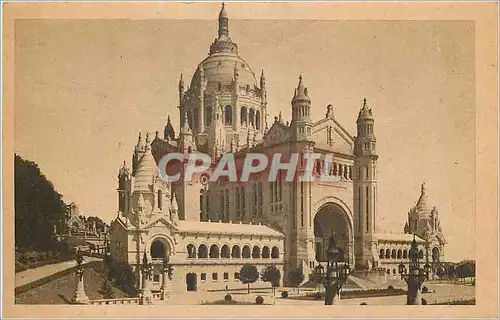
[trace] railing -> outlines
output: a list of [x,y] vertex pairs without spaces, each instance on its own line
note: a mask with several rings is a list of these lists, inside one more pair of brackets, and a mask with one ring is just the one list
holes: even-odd
[[455,299],[441,299],[432,301],[428,301],[428,304],[433,305],[475,305],[476,303],[476,299],[474,298],[459,298]]
[[89,301],[90,306],[91,305],[105,305],[132,304],[139,304],[139,298],[117,298],[113,299],[98,299]]

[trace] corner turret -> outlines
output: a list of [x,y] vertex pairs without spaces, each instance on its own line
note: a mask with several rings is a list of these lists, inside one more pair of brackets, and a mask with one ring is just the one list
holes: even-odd
[[292,108],[292,118],[290,126],[291,126],[293,139],[299,141],[308,141],[312,133],[311,106],[311,101],[308,94],[308,90],[303,83],[303,78],[301,74],[299,77],[299,83],[296,89],[295,89],[293,98],[291,102]]

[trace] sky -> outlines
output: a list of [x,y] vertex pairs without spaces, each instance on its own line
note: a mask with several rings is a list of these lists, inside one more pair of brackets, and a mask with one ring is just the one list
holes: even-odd
[[[249,63],[257,77],[264,68],[268,93],[269,124],[281,110],[285,121],[291,118],[290,102],[301,73],[312,101],[312,118],[316,121],[323,118],[328,104],[333,104],[336,118],[352,135],[356,134],[356,119],[364,97],[374,114],[378,159],[378,227],[381,232],[401,232],[409,210],[419,198],[421,183],[425,182],[430,204],[437,207],[448,244],[445,252],[447,260],[475,259],[475,120],[474,91],[474,28],[472,23],[464,21],[362,21],[256,20],[230,20],[230,37],[239,45],[239,53]],[[15,32],[15,151],[22,157],[36,162],[67,203],[76,202],[84,215],[101,217],[108,222],[117,215],[117,173],[124,160],[129,164],[139,131],[162,132],[169,114],[178,134],[179,126],[177,83],[182,72],[188,85],[199,62],[207,56],[209,47],[216,35],[218,7],[214,5],[213,20],[54,20],[17,20]]]

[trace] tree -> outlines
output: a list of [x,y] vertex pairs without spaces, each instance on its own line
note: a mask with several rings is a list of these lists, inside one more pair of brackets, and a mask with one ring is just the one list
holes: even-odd
[[249,264],[244,264],[241,269],[239,275],[239,279],[243,284],[247,284],[248,286],[248,295],[250,292],[250,284],[256,282],[259,278],[259,273],[256,267],[256,266]]
[[453,264],[451,263],[447,265],[446,269],[446,273],[448,278],[454,278],[456,275],[456,266]]
[[103,297],[105,299],[111,299],[115,296],[114,295],[113,289],[108,279],[105,279],[99,291],[99,292]]
[[456,273],[458,277],[462,279],[463,278],[475,277],[475,261],[467,260],[466,260],[459,263],[456,269]]
[[281,273],[279,269],[274,265],[268,265],[262,270],[261,275],[261,280],[265,282],[270,282],[273,290],[273,296],[275,293],[275,288],[279,286],[281,278]]
[[299,267],[300,268],[293,269],[289,274],[289,280],[292,285],[292,286],[297,287],[298,293],[300,290],[299,291],[299,286],[304,280],[304,276],[303,269]]
[[321,291],[321,285],[323,282],[323,278],[324,278],[322,274],[318,273],[316,269],[312,269],[314,270],[309,274],[309,281],[316,284],[317,287],[319,292]]
[[53,185],[41,172],[37,164],[23,159],[19,156],[15,154],[14,164],[15,186],[15,245],[20,248],[32,248],[44,250],[51,249],[52,244],[50,240],[52,238],[54,226],[60,223],[64,215],[66,207],[60,194],[56,192]]

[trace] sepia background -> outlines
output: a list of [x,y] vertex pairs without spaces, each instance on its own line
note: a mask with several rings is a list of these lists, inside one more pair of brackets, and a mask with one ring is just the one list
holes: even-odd
[[[316,121],[323,118],[328,104],[333,104],[336,118],[351,134],[355,136],[357,114],[365,96],[374,112],[379,155],[378,176],[378,229],[382,232],[402,232],[408,211],[419,197],[421,183],[426,182],[431,205],[436,205],[440,213],[444,233],[449,242],[446,252],[447,261],[474,259],[475,197],[474,23],[465,21],[388,21],[238,20],[230,19],[230,37],[239,44],[239,53],[249,64],[258,77],[264,68],[268,87],[269,125],[280,110],[287,121],[291,118],[290,101],[301,73],[312,99],[312,119]],[[17,20],[15,26],[15,151],[23,157],[35,161],[68,203],[75,201],[83,214],[98,216],[109,222],[117,215],[116,185],[118,169],[125,158],[129,162],[139,131],[162,131],[169,113],[179,132],[177,82],[182,72],[188,84],[199,61],[206,57],[211,38],[215,37],[218,24],[212,20]],[[214,6],[213,17],[217,15],[219,6]],[[231,3],[227,9],[231,19]]]
[[[371,306],[364,308],[353,306],[345,306],[338,308],[319,309],[315,307],[285,308],[273,308],[273,317],[317,317],[324,316],[349,317],[420,317],[424,316],[439,317],[494,317],[498,316],[497,303],[497,248],[497,159],[498,67],[497,63],[498,43],[497,23],[498,8],[496,3],[404,3],[351,3],[231,3],[231,35],[239,44],[244,56],[252,66],[257,74],[262,67],[266,70],[269,86],[273,85],[274,90],[269,98],[272,102],[277,92],[276,86],[282,86],[283,91],[288,90],[284,101],[278,100],[283,111],[286,112],[293,88],[296,84],[297,74],[283,77],[283,81],[290,81],[286,86],[274,80],[278,75],[271,75],[272,68],[295,57],[290,50],[272,63],[266,60],[264,65],[260,65],[261,53],[252,57],[250,47],[244,47],[244,37],[237,29],[238,19],[257,18],[271,20],[313,20],[317,23],[325,23],[327,19],[341,21],[347,19],[368,23],[368,20],[389,20],[385,23],[408,20],[404,23],[416,23],[432,24],[442,20],[455,23],[468,20],[474,27],[472,34],[475,41],[472,53],[475,58],[471,66],[476,74],[476,104],[474,113],[476,117],[475,139],[476,145],[470,152],[475,154],[477,166],[469,170],[478,172],[470,184],[475,185],[475,204],[479,218],[475,220],[476,228],[471,227],[472,233],[452,232],[472,225],[474,220],[454,224],[453,220],[461,215],[450,215],[441,204],[445,196],[455,195],[457,188],[465,187],[466,183],[450,184],[439,192],[435,184],[426,179],[431,200],[440,208],[443,227],[450,242],[454,239],[459,241],[455,248],[462,246],[466,248],[472,242],[478,243],[474,250],[470,247],[464,251],[475,253],[477,260],[477,298],[480,304],[459,308],[436,307],[416,308],[409,308],[405,306]],[[214,16],[220,3],[188,3],[184,4],[144,3],[112,3],[12,3],[4,5],[3,64],[4,79],[3,130],[3,217],[4,279],[3,311],[11,316],[36,316],[63,317],[67,315],[93,316],[104,317],[111,316],[124,318],[135,317],[171,316],[184,317],[269,317],[269,311],[242,306],[237,309],[229,307],[222,310],[218,307],[203,306],[187,312],[183,306],[171,306],[166,310],[159,308],[145,310],[134,308],[95,307],[90,309],[76,307],[60,309],[54,307],[12,306],[14,285],[8,278],[13,278],[14,271],[11,265],[14,259],[12,249],[13,245],[13,190],[10,182],[13,178],[12,153],[15,151],[28,158],[33,158],[38,147],[26,143],[22,150],[19,144],[19,131],[22,126],[17,120],[22,109],[16,101],[20,99],[18,82],[22,76],[16,53],[19,49],[15,35],[15,26],[23,19],[46,19],[46,23],[53,19],[120,19],[133,17],[138,20],[164,19],[206,19],[200,26],[206,28],[207,35],[213,34]],[[399,202],[403,212],[392,210],[384,214],[387,221],[403,221],[408,207],[414,204],[420,180],[417,175],[435,173],[438,159],[425,151],[414,149],[411,157],[405,157],[402,152],[391,146],[404,138],[402,134],[389,135],[392,139],[383,141],[382,123],[389,120],[383,117],[383,106],[389,102],[385,98],[382,106],[375,101],[374,95],[369,95],[364,89],[355,91],[352,96],[346,95],[350,87],[361,78],[328,78],[325,73],[334,73],[334,70],[317,67],[326,76],[315,78],[310,69],[297,71],[303,73],[313,99],[313,104],[321,109],[318,118],[324,115],[324,101],[331,99],[336,108],[337,118],[351,131],[354,126],[348,118],[354,119],[355,115],[343,112],[341,108],[359,110],[361,96],[365,94],[376,115],[376,132],[379,138],[379,148],[381,159],[379,166],[379,202],[384,202],[378,210],[386,210],[382,205],[387,206],[386,191],[403,194],[408,198],[407,202],[395,197],[389,197],[391,209]],[[51,154],[41,157],[36,153],[38,163],[65,196],[66,202],[82,199],[85,190],[90,188],[104,190],[109,193],[110,203],[116,199],[114,192],[96,182],[90,186],[76,187],[76,182],[64,184],[64,181],[76,180],[83,175],[89,175],[91,171],[81,169],[88,167],[81,165],[78,170],[79,174],[70,177],[69,173],[60,178],[55,177],[58,167],[54,163],[72,155],[58,153],[50,161]],[[118,150],[117,143],[110,149],[105,147],[106,155],[88,151],[85,155],[101,163],[101,167],[110,171],[106,179],[115,180],[117,166],[121,163],[110,159],[114,152],[124,154],[115,158],[128,159],[130,151]],[[395,157],[404,157],[398,165],[399,169],[408,170],[411,159],[429,158],[434,167],[415,171],[406,181],[401,170],[391,175],[384,174],[382,165],[388,161],[394,166]],[[427,114],[426,130],[416,128],[423,115],[419,110],[425,105],[419,104],[417,108],[403,108],[418,114],[412,121],[406,132],[415,132],[412,143],[423,144],[423,140],[416,138],[418,134],[429,135],[430,123],[438,122],[440,126],[451,123],[449,115],[438,120]],[[173,109],[172,102],[165,102],[165,111],[161,110],[163,106],[158,106],[162,119],[153,120],[140,129],[157,130],[159,122],[161,130],[166,112]],[[162,74],[162,80],[170,92],[174,92],[178,74]],[[42,124],[42,115],[50,111],[41,110],[37,113],[41,118],[34,126],[43,128],[36,133],[53,131],[52,124]],[[155,43],[155,48],[163,46],[169,50],[180,49],[166,44],[185,36],[178,34],[172,38]],[[203,57],[209,43],[199,44],[202,51],[186,49],[186,55],[195,53],[196,59]],[[327,81],[341,83],[342,87],[328,86],[321,94],[312,84],[318,85]],[[134,143],[137,136],[137,129],[126,127],[127,143]],[[194,68],[197,60],[188,60],[183,67],[186,79],[190,79],[189,68]],[[79,144],[95,148],[84,140],[72,139],[64,145]],[[340,105],[339,99],[352,99],[354,106]],[[309,64],[314,66],[321,57],[315,55],[314,59],[302,59]],[[282,73],[302,67],[291,63],[286,63],[287,67]],[[416,98],[411,102],[420,101],[430,93],[422,94],[413,93]],[[132,74],[133,79],[157,70],[150,68],[143,73]],[[45,140],[37,144],[49,149],[54,143]],[[333,99],[324,95],[334,91],[342,93]],[[377,64],[370,64],[369,69],[382,70],[384,66]],[[410,189],[397,189],[396,185],[408,187],[410,179],[414,181]],[[391,95],[400,99],[407,96],[393,91]],[[376,73],[362,72],[361,77],[373,77]],[[108,143],[108,136],[101,135],[101,143]],[[375,49],[367,45],[359,45],[366,51]],[[84,74],[88,76],[97,70],[86,69]],[[454,178],[461,181],[465,172],[461,172]],[[392,186],[386,185],[385,179],[392,177]],[[33,95],[35,91],[32,87],[33,93],[23,91],[20,95]],[[397,231],[402,226],[399,222],[393,222]],[[268,33],[261,41],[274,35],[274,31]],[[111,30],[107,30],[101,36],[111,36]],[[96,124],[99,118],[93,115],[92,120]],[[393,150],[388,157],[384,149]],[[82,207],[90,214],[91,207]],[[359,58],[353,68],[361,65]],[[36,59],[41,59],[45,55],[37,54]],[[462,140],[457,137],[456,144],[461,144]],[[451,38],[464,36],[455,33]],[[407,46],[410,38],[398,40],[405,41]],[[383,54],[383,58],[390,54],[389,50]],[[112,188],[117,187],[113,182],[109,182]],[[319,48],[326,43],[317,42]],[[59,52],[70,49],[60,47]],[[105,177],[105,172],[101,171],[100,177]],[[396,63],[400,60],[395,59],[389,63]],[[377,84],[371,82],[373,90]],[[437,130],[438,126],[433,126],[432,131]],[[341,61],[331,58],[330,62]],[[407,145],[399,142],[398,147]],[[17,112],[14,118],[14,104]],[[454,116],[465,115],[456,112]],[[356,30],[352,36],[360,34]],[[87,43],[87,48],[95,43]],[[346,47],[348,43],[343,43],[341,47]],[[332,56],[330,52],[321,54]],[[393,117],[395,112],[387,112]],[[352,56],[345,54],[350,61]],[[97,206],[96,202],[87,205]],[[25,134],[25,139],[29,139],[29,135]],[[401,179],[393,178],[397,174]],[[162,63],[169,64],[162,58]],[[115,212],[115,205],[110,206]],[[419,83],[425,84],[428,79]],[[28,76],[36,77],[36,73]],[[167,94],[162,90],[159,94]],[[188,33],[192,30],[183,30]],[[419,57],[408,54],[414,58]],[[355,21],[344,21],[350,23]]]

